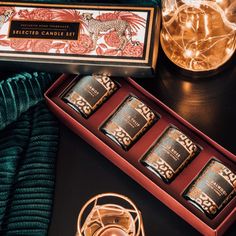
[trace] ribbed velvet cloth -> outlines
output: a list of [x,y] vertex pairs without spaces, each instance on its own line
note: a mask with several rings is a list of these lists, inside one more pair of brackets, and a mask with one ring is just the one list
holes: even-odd
[[[13,75],[14,74],[0,75],[0,236],[46,236],[50,222],[53,204],[53,199],[55,180],[55,167],[59,136],[58,124],[55,118],[49,111],[46,106],[42,95],[55,79],[56,75],[47,73],[39,72],[30,73],[24,72]],[[88,0],[32,0],[24,2],[73,3],[88,2],[97,4],[100,1]],[[109,0],[100,2],[121,3],[161,3],[157,0],[151,0],[147,1],[143,0]]]
[[34,72],[36,73],[20,73],[14,76],[4,78],[0,78],[0,236],[9,235],[28,235],[32,236],[41,235],[47,235],[48,226],[50,222],[53,200],[55,176],[55,163],[58,145],[58,123],[48,110],[43,100],[43,93],[50,85],[54,79],[50,74]]

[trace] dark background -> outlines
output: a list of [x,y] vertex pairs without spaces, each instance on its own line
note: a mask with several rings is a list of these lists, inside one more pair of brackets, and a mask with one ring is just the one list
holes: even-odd
[[[167,235],[193,235],[199,235],[198,232],[130,178],[95,150],[87,143],[61,124],[61,133],[60,146],[58,156],[55,197],[53,213],[49,236],[69,236],[74,235],[76,231],[77,217],[81,208],[86,201],[99,193],[110,192],[115,192],[125,195],[133,200],[142,213],[146,236]],[[236,154],[236,66],[234,66],[236,60],[236,56],[221,70],[214,75],[202,76],[193,79],[193,75],[182,75],[183,71],[179,70],[169,62],[162,53],[159,54],[157,75],[153,79],[145,78],[136,80],[143,86],[158,98],[199,129],[230,151]],[[227,236],[231,236],[236,235],[236,223],[226,233]]]

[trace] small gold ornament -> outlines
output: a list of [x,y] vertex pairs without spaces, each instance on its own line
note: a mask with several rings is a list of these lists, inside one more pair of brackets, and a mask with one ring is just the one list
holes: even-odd
[[[128,198],[122,195],[114,193],[103,193],[105,194],[100,194],[92,198],[84,205],[79,214],[78,218],[77,227],[77,231],[76,236],[145,236],[144,231],[141,214],[132,201]],[[119,202],[119,204],[116,203]]]

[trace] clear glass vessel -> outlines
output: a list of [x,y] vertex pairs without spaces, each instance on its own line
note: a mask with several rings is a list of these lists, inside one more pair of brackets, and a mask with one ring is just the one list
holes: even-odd
[[161,44],[165,53],[169,59],[181,68],[192,71],[208,71],[216,69],[225,63],[233,54],[235,50],[236,38],[236,0],[162,0],[162,21]]

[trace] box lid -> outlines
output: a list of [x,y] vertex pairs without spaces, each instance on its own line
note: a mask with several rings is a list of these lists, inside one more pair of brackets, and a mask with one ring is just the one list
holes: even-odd
[[58,72],[83,73],[106,73],[117,76],[132,75],[137,77],[150,76],[155,72],[158,51],[158,47],[160,24],[160,14],[158,6],[112,5],[68,5],[0,2],[0,62],[6,69],[11,67],[20,68],[43,70]]

